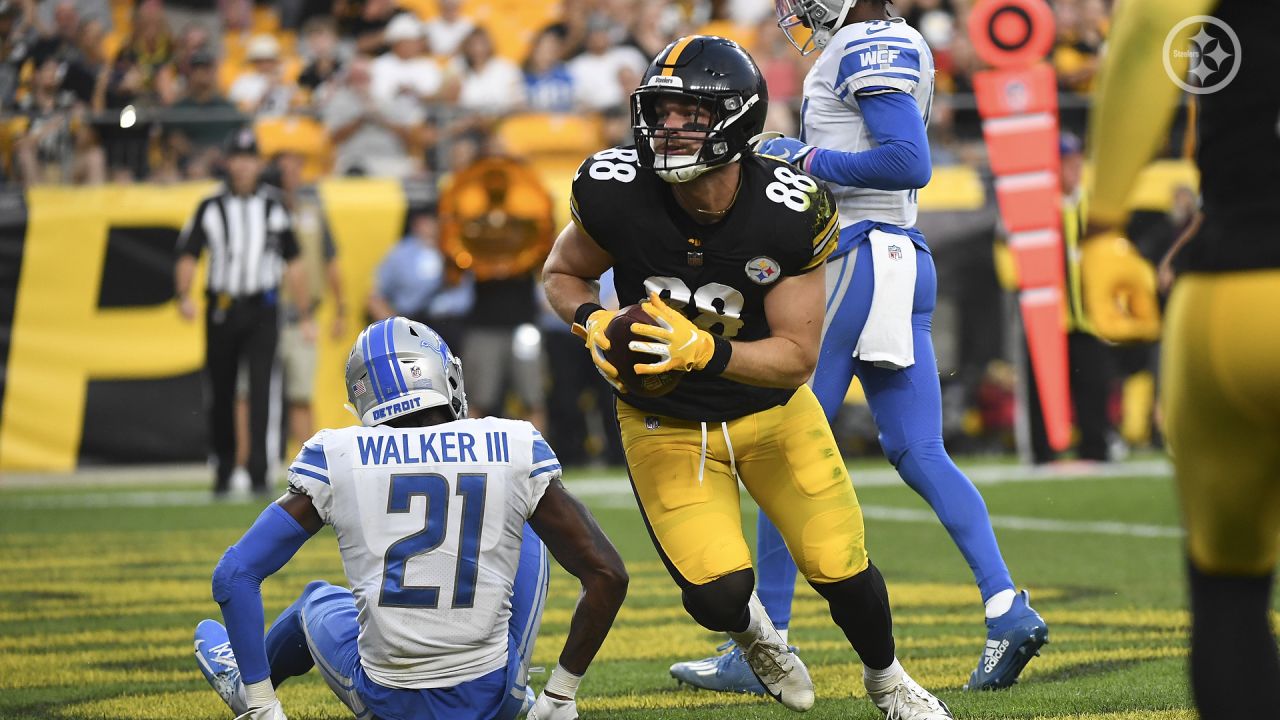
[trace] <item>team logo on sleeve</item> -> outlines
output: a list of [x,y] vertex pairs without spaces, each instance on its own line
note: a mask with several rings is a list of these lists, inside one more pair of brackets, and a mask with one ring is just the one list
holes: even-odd
[[768,285],[778,280],[781,276],[781,270],[779,264],[774,260],[766,256],[759,256],[750,260],[745,267],[746,274],[752,282],[762,285]]

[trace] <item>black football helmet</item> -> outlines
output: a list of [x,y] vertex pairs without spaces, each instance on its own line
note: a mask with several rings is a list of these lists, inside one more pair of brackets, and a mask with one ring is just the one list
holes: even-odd
[[[722,37],[696,35],[679,38],[658,54],[647,69],[641,84],[631,95],[632,120],[635,143],[641,166],[652,169],[668,183],[688,182],[709,170],[735,161],[750,150],[750,140],[763,131],[768,103],[766,84],[758,67],[746,51],[734,42]],[[666,149],[669,132],[658,112],[658,101],[664,99],[693,104],[698,112],[705,111],[709,121],[705,123],[689,122],[679,131],[681,138],[701,136],[702,144],[697,154],[669,154]]]

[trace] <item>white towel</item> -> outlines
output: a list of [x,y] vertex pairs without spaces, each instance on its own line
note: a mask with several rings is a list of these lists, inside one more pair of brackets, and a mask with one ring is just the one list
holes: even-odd
[[915,247],[910,238],[873,229],[868,235],[871,246],[875,287],[868,318],[854,351],[854,356],[882,367],[901,369],[914,365],[914,348],[911,323],[917,268]]

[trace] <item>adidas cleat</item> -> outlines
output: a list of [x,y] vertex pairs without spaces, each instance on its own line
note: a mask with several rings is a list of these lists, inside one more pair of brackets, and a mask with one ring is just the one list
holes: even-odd
[[740,648],[734,641],[730,640],[717,648],[722,654],[701,660],[676,663],[670,667],[670,675],[678,681],[701,689],[724,692],[766,695],[767,691],[748,666]]
[[1042,617],[1029,606],[1029,594],[1024,590],[1016,597],[1010,610],[998,617],[987,620],[988,636],[982,657],[965,686],[965,690],[989,690],[1007,688],[1016,683],[1019,675],[1033,656],[1039,656],[1040,647],[1048,643],[1048,628]]
[[248,704],[244,685],[224,626],[213,620],[207,619],[200,622],[195,630],[194,641],[194,654],[201,671],[205,678],[219,696],[238,717],[248,711]]
[[954,716],[943,702],[924,689],[903,671],[896,681],[892,681],[881,687],[874,687],[869,684],[865,685],[869,697],[885,716],[886,720],[953,720]]

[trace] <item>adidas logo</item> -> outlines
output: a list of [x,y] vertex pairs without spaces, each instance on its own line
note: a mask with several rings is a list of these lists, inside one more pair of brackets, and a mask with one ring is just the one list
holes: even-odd
[[995,640],[988,640],[984,655],[983,670],[988,673],[992,672],[1002,658],[1009,646],[1009,642],[1007,639],[997,643]]

